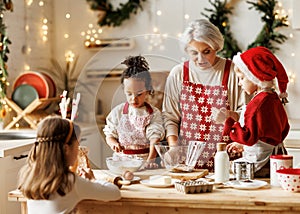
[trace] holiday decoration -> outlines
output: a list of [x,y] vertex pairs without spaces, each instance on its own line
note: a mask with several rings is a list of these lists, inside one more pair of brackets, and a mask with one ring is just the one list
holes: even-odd
[[287,21],[287,16],[279,17],[279,13],[275,12],[275,7],[278,1],[274,0],[262,0],[255,2],[247,1],[247,3],[253,5],[249,9],[255,8],[258,11],[265,14],[261,17],[261,20],[265,23],[262,29],[256,38],[254,42],[249,45],[248,48],[259,46],[263,46],[268,48],[272,51],[274,52],[279,49],[279,48],[273,45],[273,43],[277,43],[282,44],[287,38],[286,36],[278,32],[276,32],[276,29],[282,27],[286,27],[288,26]]
[[219,0],[212,2],[212,0],[209,0],[210,4],[212,4],[213,7],[214,5],[214,10],[205,8],[204,10],[205,10],[212,13],[211,16],[206,15],[202,12],[201,14],[208,18],[210,22],[217,26],[224,37],[224,48],[218,54],[226,58],[232,58],[237,52],[241,52],[241,50],[238,46],[237,41],[234,39],[230,30],[229,20],[228,15],[233,13],[232,12],[233,7],[229,7],[226,0],[224,2]]
[[6,88],[8,84],[7,79],[8,75],[6,62],[8,61],[8,57],[7,55],[9,52],[8,45],[12,43],[11,42],[7,36],[6,31],[6,27],[4,23],[3,22],[3,12],[9,10],[9,11],[13,11],[13,4],[11,0],[0,0],[0,51],[0,113],[1,111],[0,117],[0,121],[5,117],[6,113],[4,98],[6,95]]
[[[258,46],[263,46],[269,48],[273,53],[280,48],[274,46],[274,43],[282,44],[287,38],[286,36],[276,31],[279,27],[287,27],[287,16],[279,17],[278,11],[277,13],[275,9],[277,4],[277,0],[261,0],[255,2],[247,1],[248,4],[252,5],[249,9],[253,8],[260,12],[264,14],[261,19],[264,23],[262,29],[254,41],[248,45],[247,49]],[[229,17],[228,19],[229,14],[232,14],[233,7],[229,7],[227,1],[217,0],[213,1],[209,0],[210,4],[215,8],[213,9],[209,9],[205,8],[205,11],[212,13],[209,15],[202,13],[201,14],[208,18],[211,22],[219,28],[221,32],[224,36],[224,49],[218,54],[226,58],[231,58],[242,50],[238,46],[237,41],[234,39],[230,30]]]
[[125,20],[129,19],[131,14],[136,14],[138,10],[139,9],[143,9],[141,5],[141,3],[147,1],[145,0],[128,0],[125,4],[121,3],[120,3],[118,8],[114,9],[112,4],[107,0],[87,0],[87,2],[90,6],[91,9],[96,11],[100,11],[98,18],[99,18],[98,22],[99,26],[111,26],[116,27],[121,25]]

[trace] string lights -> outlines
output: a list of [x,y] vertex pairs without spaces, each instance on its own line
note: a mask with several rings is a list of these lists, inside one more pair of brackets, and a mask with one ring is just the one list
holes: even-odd
[[93,48],[101,46],[101,42],[102,43],[100,38],[100,34],[102,34],[103,30],[103,29],[97,26],[96,27],[92,24],[90,23],[88,26],[88,30],[84,31],[81,32],[81,37],[82,35],[85,39],[84,42],[84,46],[88,48]]

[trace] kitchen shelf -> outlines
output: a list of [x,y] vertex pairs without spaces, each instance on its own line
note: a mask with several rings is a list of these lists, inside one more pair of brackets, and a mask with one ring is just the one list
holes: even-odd
[[31,128],[35,129],[37,128],[37,124],[40,120],[48,115],[44,110],[44,108],[48,106],[51,102],[59,101],[62,98],[58,97],[48,98],[44,98],[36,99],[28,105],[25,109],[21,109],[14,101],[6,97],[4,98],[8,106],[9,105],[17,114],[17,116],[3,129],[7,130],[12,128],[16,123],[22,119],[23,119],[29,124]]

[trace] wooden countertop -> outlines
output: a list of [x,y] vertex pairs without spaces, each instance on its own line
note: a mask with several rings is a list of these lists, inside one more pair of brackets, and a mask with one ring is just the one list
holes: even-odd
[[[140,214],[144,213],[150,214],[173,213],[181,214],[185,213],[194,214],[202,212],[211,214],[215,213],[220,214],[245,213],[249,214],[260,213],[285,214],[296,213],[300,213],[300,193],[293,193],[282,190],[280,187],[272,187],[269,185],[260,189],[252,190],[240,190],[231,188],[215,189],[210,193],[184,194],[177,191],[174,187],[164,188],[154,188],[138,184],[132,184],[121,188],[122,199],[114,202],[106,202],[91,200],[84,200],[77,205],[77,213],[100,213],[111,214],[109,213]],[[20,194],[13,192],[8,196],[9,200],[23,202],[23,206],[26,201]],[[153,175],[156,172],[152,171]]]

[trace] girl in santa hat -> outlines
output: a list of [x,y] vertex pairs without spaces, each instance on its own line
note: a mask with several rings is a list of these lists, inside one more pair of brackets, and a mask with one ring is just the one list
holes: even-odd
[[[290,128],[287,115],[283,105],[287,102],[287,98],[286,88],[287,90],[288,77],[282,64],[270,50],[264,47],[255,47],[233,57],[233,61],[235,65],[234,69],[239,78],[239,83],[248,95],[254,95],[242,112],[239,122],[230,117],[226,119],[223,134],[228,134],[234,143],[229,144],[228,151],[239,151],[243,150],[243,160],[255,163],[255,176],[268,176],[269,172],[269,159],[271,154],[286,154],[283,142],[288,133]],[[279,96],[275,90],[275,77],[277,80],[280,93]]]

